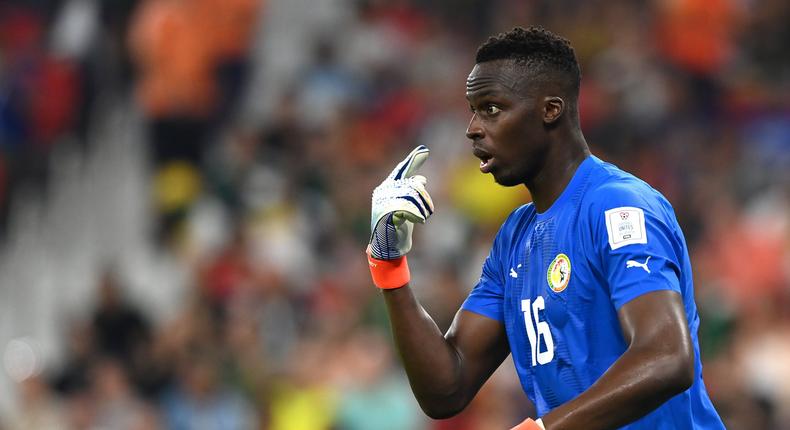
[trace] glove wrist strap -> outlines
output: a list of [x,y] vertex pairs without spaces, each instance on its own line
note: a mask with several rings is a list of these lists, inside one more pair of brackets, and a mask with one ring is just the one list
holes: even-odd
[[535,420],[530,419],[532,418],[527,418],[526,420],[511,429],[512,430],[544,430],[544,426],[541,419]]
[[399,258],[392,260],[379,260],[372,257],[368,253],[367,257],[370,270],[374,284],[381,289],[396,289],[404,286],[410,281],[410,273],[406,257],[405,255]]

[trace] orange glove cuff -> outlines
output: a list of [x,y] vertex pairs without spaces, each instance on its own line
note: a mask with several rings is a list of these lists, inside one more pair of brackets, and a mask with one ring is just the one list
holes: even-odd
[[530,418],[527,418],[526,420],[512,428],[511,430],[543,430],[543,427],[537,423],[537,422]]
[[375,259],[368,253],[367,255],[369,266],[374,284],[381,289],[396,289],[404,286],[410,281],[410,272],[407,262],[406,255],[394,260],[381,260]]

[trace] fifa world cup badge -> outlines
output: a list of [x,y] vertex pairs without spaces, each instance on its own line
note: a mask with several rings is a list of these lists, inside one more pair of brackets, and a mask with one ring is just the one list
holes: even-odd
[[552,290],[558,293],[564,291],[569,282],[571,274],[571,263],[567,255],[561,253],[557,255],[549,266],[547,273],[547,282]]

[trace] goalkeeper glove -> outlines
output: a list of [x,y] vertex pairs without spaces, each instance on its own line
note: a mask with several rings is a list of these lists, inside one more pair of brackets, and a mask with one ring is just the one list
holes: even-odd
[[371,234],[367,253],[372,276],[375,284],[380,288],[389,289],[403,287],[409,280],[410,276],[405,256],[410,251],[412,244],[411,238],[414,222],[424,223],[433,212],[433,203],[425,188],[427,181],[425,177],[414,174],[429,156],[429,149],[421,144],[407,156],[374,191],[372,199]]

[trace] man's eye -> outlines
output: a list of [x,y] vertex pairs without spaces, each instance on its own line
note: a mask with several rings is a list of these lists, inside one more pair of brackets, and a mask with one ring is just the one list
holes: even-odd
[[501,110],[500,108],[494,105],[487,105],[485,110],[486,114],[490,115],[494,115],[498,114]]

